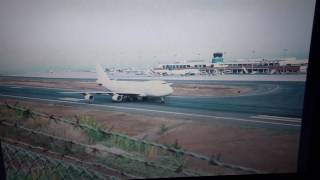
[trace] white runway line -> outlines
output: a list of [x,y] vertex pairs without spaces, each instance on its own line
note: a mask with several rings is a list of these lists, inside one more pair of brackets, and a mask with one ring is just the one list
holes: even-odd
[[75,91],[80,91],[76,89],[71,89],[65,88],[67,89],[61,88],[48,87],[32,86],[23,86],[7,85],[0,85],[2,86],[6,86],[6,87],[19,89],[20,88],[30,88],[45,89],[60,90]]
[[85,99],[73,98],[59,98],[60,100],[73,101],[82,101]]
[[259,115],[255,116],[251,116],[251,118],[258,119],[264,119],[268,120],[281,121],[292,122],[301,123],[301,118],[296,118],[286,117],[274,116],[262,115]]
[[4,94],[0,94],[0,96],[7,97],[35,100],[46,101],[56,102],[65,103],[75,104],[82,105],[94,106],[99,107],[107,107],[117,109],[123,109],[139,111],[144,111],[161,113],[168,114],[182,115],[186,116],[197,117],[211,118],[218,119],[224,119],[229,120],[246,122],[261,123],[266,124],[281,125],[290,126],[299,127],[302,125],[292,124],[282,123],[274,122],[270,122],[254,120],[245,119],[232,117],[222,117],[209,115],[195,114],[178,112],[166,111],[157,110],[141,108],[124,107],[108,105],[92,104],[85,103],[75,102],[60,100],[47,99],[35,98],[19,96],[9,95]]

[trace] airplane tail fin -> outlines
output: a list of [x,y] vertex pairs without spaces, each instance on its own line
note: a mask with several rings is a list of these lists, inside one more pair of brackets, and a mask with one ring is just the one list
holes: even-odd
[[100,84],[104,84],[110,81],[110,80],[107,75],[104,71],[102,67],[100,66],[102,65],[97,64],[96,67],[97,78],[97,82]]

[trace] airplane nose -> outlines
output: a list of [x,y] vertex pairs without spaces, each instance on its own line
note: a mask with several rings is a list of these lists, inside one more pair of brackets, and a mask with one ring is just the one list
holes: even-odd
[[168,86],[168,94],[172,94],[173,92],[173,88],[170,86]]

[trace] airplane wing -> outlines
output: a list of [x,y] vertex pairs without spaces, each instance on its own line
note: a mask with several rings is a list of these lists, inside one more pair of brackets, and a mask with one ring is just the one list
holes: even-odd
[[89,94],[97,94],[112,95],[116,94],[123,95],[130,95],[141,96],[145,96],[144,94],[127,92],[119,92],[103,91],[71,91],[67,92],[61,92],[59,93],[68,94],[80,94],[84,95]]

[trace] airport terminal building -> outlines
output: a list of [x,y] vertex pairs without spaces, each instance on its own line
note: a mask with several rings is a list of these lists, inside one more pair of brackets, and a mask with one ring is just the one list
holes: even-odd
[[155,70],[172,70],[193,69],[197,69],[201,72],[207,74],[271,74],[306,73],[307,68],[308,64],[308,60],[297,60],[296,58],[274,59],[241,59],[225,62],[223,58],[223,53],[213,53],[213,56],[211,62],[207,63],[203,61],[189,61],[185,63],[160,64]]

